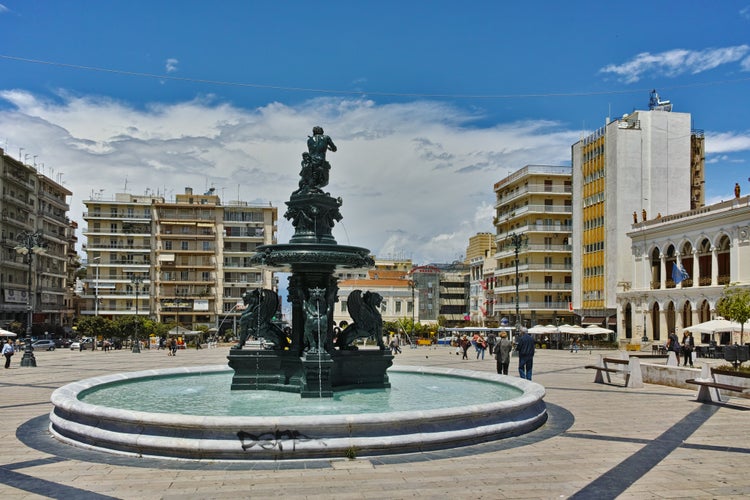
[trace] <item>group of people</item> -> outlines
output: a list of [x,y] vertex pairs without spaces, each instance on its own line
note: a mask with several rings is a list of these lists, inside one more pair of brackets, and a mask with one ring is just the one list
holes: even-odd
[[162,336],[159,340],[159,345],[158,349],[168,349],[168,356],[176,356],[178,345],[177,341],[174,337],[167,341],[167,339]]
[[685,331],[682,342],[680,342],[675,332],[671,332],[668,336],[667,345],[666,347],[668,351],[674,352],[678,366],[680,363],[680,356],[683,355],[683,366],[687,366],[688,364],[693,368],[693,358],[692,354],[695,348],[694,340],[690,331]]
[[[491,354],[494,354],[496,361],[498,374],[508,375],[510,362],[511,353],[513,345],[508,336],[507,332],[500,332],[500,336],[499,341],[493,338],[488,341],[478,334],[471,339],[465,335],[458,340],[457,352],[463,352],[463,359],[468,359],[468,351],[473,345],[476,351],[476,359],[484,359],[485,350],[489,349]],[[533,359],[535,351],[535,344],[532,335],[528,333],[524,333],[518,337],[516,347],[519,357],[519,376],[524,379],[531,380],[533,367]]]

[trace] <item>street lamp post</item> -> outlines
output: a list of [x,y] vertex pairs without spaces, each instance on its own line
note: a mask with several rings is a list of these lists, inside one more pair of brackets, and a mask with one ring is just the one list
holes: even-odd
[[36,361],[31,344],[33,317],[33,309],[34,305],[32,299],[33,290],[32,287],[33,258],[34,254],[40,254],[44,252],[41,232],[35,232],[23,231],[17,238],[19,245],[15,247],[15,251],[20,254],[26,256],[28,267],[27,292],[27,311],[26,334],[24,353],[21,362],[21,367],[37,367]]
[[516,322],[515,327],[517,336],[519,334],[521,326],[521,322],[519,300],[519,252],[520,248],[526,245],[529,239],[521,234],[514,233],[508,236],[507,241],[514,247],[515,257],[515,302]]
[[94,291],[95,297],[95,316],[98,317],[99,313],[99,299],[98,295],[99,279],[99,261],[101,260],[101,256],[93,258],[93,260],[96,264],[95,275],[95,287]]
[[134,338],[132,348],[132,353],[141,353],[140,348],[138,336],[139,318],[139,290],[140,286],[144,279],[142,276],[132,275],[131,281],[135,287],[135,303],[136,309]]

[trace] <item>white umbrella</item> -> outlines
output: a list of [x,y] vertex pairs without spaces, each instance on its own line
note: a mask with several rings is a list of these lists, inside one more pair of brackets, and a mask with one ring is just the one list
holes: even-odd
[[0,337],[17,337],[17,334],[3,329],[0,329]]
[[583,333],[587,335],[607,335],[615,332],[614,331],[606,328],[600,327],[596,325],[590,325],[583,329],[584,331]]
[[[688,331],[695,333],[708,333],[731,332],[741,332],[742,324],[723,319],[715,319],[702,323],[683,328],[683,332]],[[750,326],[747,322],[744,327],[745,331],[749,330]]]
[[528,333],[535,335],[543,335],[547,334],[557,333],[557,328],[553,325],[536,325],[528,329]]
[[585,334],[585,329],[578,325],[570,325],[564,324],[559,327],[561,333],[570,334],[579,334],[577,335]]

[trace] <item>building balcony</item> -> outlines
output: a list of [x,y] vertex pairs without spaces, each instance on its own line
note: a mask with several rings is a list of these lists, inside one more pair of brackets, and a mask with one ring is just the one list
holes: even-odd
[[55,205],[59,208],[66,212],[70,210],[70,206],[69,205],[64,197],[61,198],[43,190],[39,194],[38,192],[38,196],[46,201],[51,203]]
[[498,196],[497,199],[497,206],[505,205],[514,200],[531,194],[540,194],[549,195],[556,194],[570,196],[572,193],[572,185],[555,184],[551,185],[540,183],[529,183],[529,184],[521,186],[504,195]]
[[131,251],[146,251],[150,252],[152,248],[150,245],[135,245],[119,244],[115,245],[109,244],[101,245],[103,244],[88,244],[87,247],[88,252],[97,251],[105,252],[110,251],[120,251],[124,250]]
[[83,212],[83,219],[96,219],[119,220],[126,220],[132,222],[137,222],[150,223],[151,219],[151,214],[139,214],[124,212],[111,213],[99,212]]

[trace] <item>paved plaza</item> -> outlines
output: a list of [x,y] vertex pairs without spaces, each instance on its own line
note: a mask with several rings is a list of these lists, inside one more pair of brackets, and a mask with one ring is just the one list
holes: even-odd
[[[55,441],[47,431],[51,392],[66,383],[107,373],[166,367],[226,364],[228,346],[212,349],[180,351],[176,357],[167,357],[166,351],[146,350],[137,355],[127,351],[70,351],[36,352],[37,368],[20,368],[21,353],[14,356],[12,368],[1,372],[0,499],[30,498],[121,499],[199,498],[447,498],[493,499],[514,498],[737,498],[750,496],[750,399],[732,398],[727,405],[702,404],[695,401],[696,391],[646,384],[644,388],[634,389],[593,383],[594,373],[583,366],[597,362],[599,353],[538,350],[534,362],[534,381],[546,386],[549,420],[543,427],[527,435],[465,448],[408,455],[332,460],[313,460],[282,462],[188,462],[118,456],[75,448]],[[419,347],[396,356],[395,364],[452,367],[495,371],[494,359],[462,361],[450,348]],[[518,365],[515,358],[511,364],[511,375]]]

